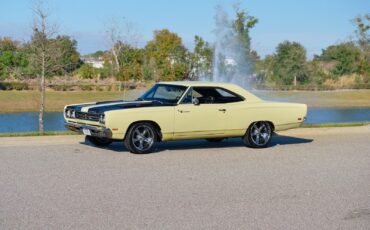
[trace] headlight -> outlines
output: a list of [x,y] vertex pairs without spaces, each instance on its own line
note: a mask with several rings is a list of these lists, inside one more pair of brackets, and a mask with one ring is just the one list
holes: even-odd
[[105,115],[103,114],[101,114],[99,118],[99,123],[104,124],[105,124]]
[[69,109],[68,108],[65,112],[66,117],[69,118],[75,118],[75,110]]

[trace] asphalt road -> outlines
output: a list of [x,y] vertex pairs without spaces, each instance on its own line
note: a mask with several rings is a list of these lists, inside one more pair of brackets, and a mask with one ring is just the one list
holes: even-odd
[[252,149],[244,147],[239,139],[231,139],[219,144],[202,141],[188,141],[167,143],[159,145],[156,153],[145,155],[136,155],[128,153],[119,142],[106,149],[93,147],[85,143],[82,136],[25,137],[7,138],[0,138],[0,229],[285,229],[370,229],[370,126],[365,127],[306,129],[298,129],[281,133],[275,137],[269,148],[263,149]]

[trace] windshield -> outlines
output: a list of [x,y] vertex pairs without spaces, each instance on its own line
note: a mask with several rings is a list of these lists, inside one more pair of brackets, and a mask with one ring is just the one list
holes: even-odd
[[156,84],[150,89],[141,96],[138,100],[143,100],[157,102],[163,104],[176,104],[184,93],[188,87],[176,85]]

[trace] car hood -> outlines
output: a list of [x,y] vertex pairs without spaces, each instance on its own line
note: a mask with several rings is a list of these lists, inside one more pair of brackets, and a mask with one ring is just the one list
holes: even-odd
[[87,104],[75,105],[67,106],[66,109],[72,109],[76,111],[76,112],[97,113],[103,113],[107,111],[124,109],[133,108],[149,107],[154,106],[158,106],[160,105],[151,101],[127,101],[119,100],[117,101],[107,101],[92,103]]

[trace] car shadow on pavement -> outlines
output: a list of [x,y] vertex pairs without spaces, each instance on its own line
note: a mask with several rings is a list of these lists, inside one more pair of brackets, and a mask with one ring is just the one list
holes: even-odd
[[[225,148],[241,147],[245,146],[240,138],[228,138],[221,142],[217,143],[209,142],[203,139],[175,141],[161,142],[157,144],[156,148],[153,153],[157,153],[168,150],[177,150],[200,149]],[[308,139],[274,134],[270,143],[268,147],[273,147],[277,145],[292,145],[309,143],[313,141],[313,139]],[[123,142],[113,142],[112,144],[106,147],[96,147],[98,148],[120,152],[128,152],[128,150],[124,147]],[[94,145],[85,140],[85,142],[79,142],[82,144],[92,146]]]
[[[230,138],[218,143],[213,143],[202,139],[196,140],[175,141],[160,143],[158,144],[156,152],[159,152],[167,150],[176,150],[199,149],[203,149],[222,148],[245,147],[244,143],[242,142],[241,138]],[[267,147],[272,147],[278,145],[285,145],[300,144],[309,143],[313,141],[313,139],[298,138],[296,137],[278,135],[274,135],[271,141]]]
[[298,137],[287,136],[275,134],[272,138],[271,142],[269,143],[269,147],[277,145],[285,145],[298,144],[302,144],[309,143],[313,142],[313,139],[300,138]]

